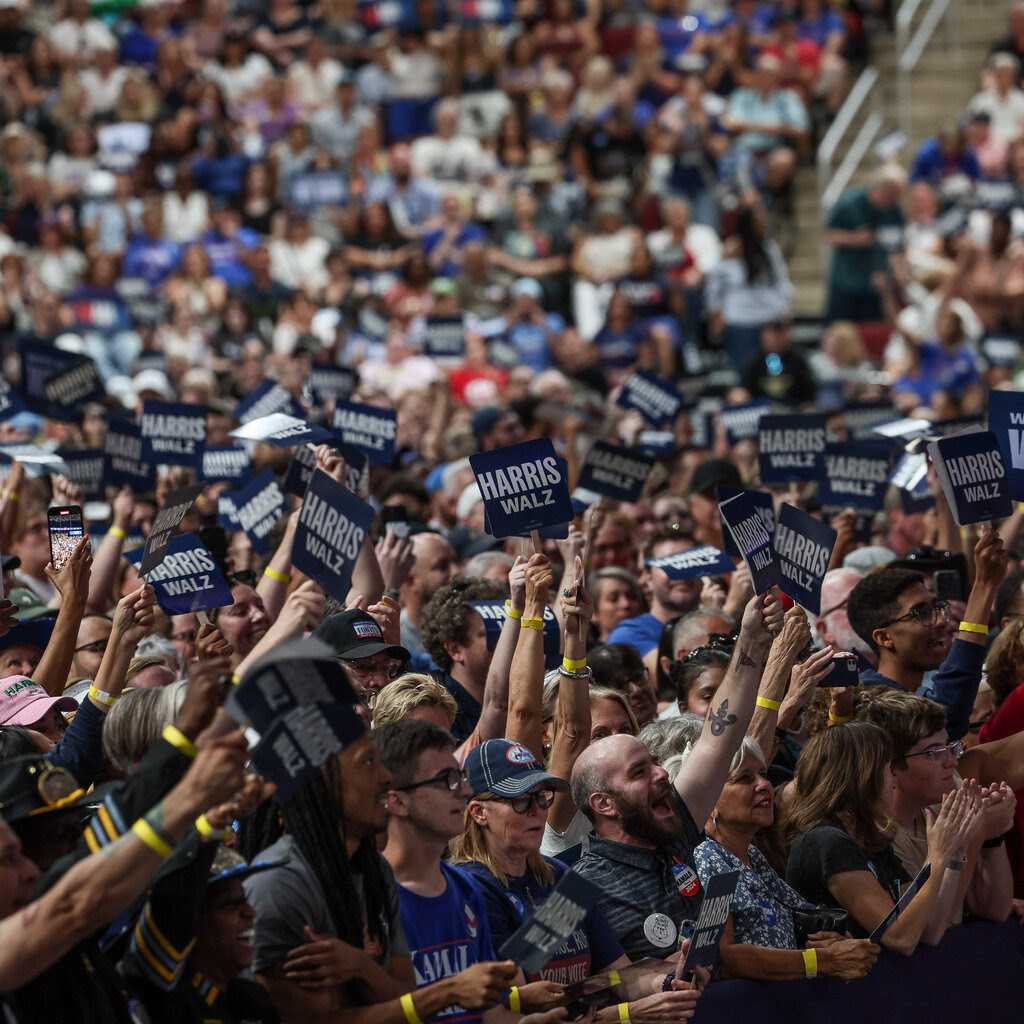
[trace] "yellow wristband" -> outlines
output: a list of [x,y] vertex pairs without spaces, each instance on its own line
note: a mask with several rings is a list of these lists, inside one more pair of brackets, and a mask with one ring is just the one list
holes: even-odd
[[99,691],[94,685],[90,684],[88,692],[89,696],[107,707],[111,707],[116,703],[119,698],[103,691]]
[[132,832],[148,847],[162,858],[167,859],[173,852],[173,846],[146,821],[140,818],[132,825]]
[[290,583],[292,575],[279,572],[268,567],[264,571],[263,575],[276,581],[286,584]]
[[214,839],[218,841],[225,841],[231,834],[231,828],[226,828],[220,829],[213,826],[209,821],[205,813],[198,817],[195,822],[195,829],[206,839]]
[[758,696],[756,700],[756,706],[775,711],[779,710],[781,706],[781,701],[774,700],[769,698]]
[[518,1013],[521,1012],[521,1002],[519,990],[517,986],[513,986],[510,991],[508,1003],[510,1011]]
[[123,542],[126,539],[127,535],[126,531],[122,528],[115,525],[109,528],[108,534]]
[[232,685],[239,685],[241,681],[241,677],[236,673],[231,675],[231,681]]
[[405,993],[400,997],[400,1001],[406,1020],[410,1024],[422,1024],[415,1007],[411,993]]
[[817,976],[818,969],[817,954],[816,949],[812,948],[801,951],[804,961],[806,978],[811,979]]
[[11,491],[4,491],[2,495],[3,497],[12,501],[16,501],[20,500],[20,495],[18,491],[13,490]]
[[629,1013],[629,1006],[628,1002],[620,1002],[617,1006],[620,1024],[631,1024]]
[[517,620],[521,620],[523,616],[523,613],[513,608],[510,601],[506,599],[505,606],[505,610],[508,617]]
[[528,628],[543,632],[543,619],[538,617],[536,618],[522,618],[520,622],[521,627]]
[[621,976],[617,970],[608,970],[608,979],[610,986],[614,987],[620,985],[622,982]]
[[989,631],[988,625],[963,621],[959,625],[959,630],[982,635],[988,635]]
[[189,758],[194,758],[198,752],[195,744],[178,729],[174,725],[169,725],[163,730],[162,737],[168,742]]
[[571,660],[567,658],[563,658],[563,667],[568,671],[578,671],[586,667],[587,663],[586,656],[584,658],[576,660]]
[[854,720],[854,714],[839,716],[834,715],[830,709],[829,714],[829,721],[835,724],[844,724]]

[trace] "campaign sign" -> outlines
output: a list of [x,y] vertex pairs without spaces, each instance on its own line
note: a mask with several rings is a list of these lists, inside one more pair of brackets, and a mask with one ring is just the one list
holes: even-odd
[[345,206],[347,194],[347,178],[339,171],[312,171],[293,174],[289,180],[289,204],[299,210],[307,212],[327,206]]
[[760,475],[762,483],[818,480],[821,476],[822,458],[826,443],[826,418],[822,415],[808,414],[766,416],[760,421],[758,436]]
[[493,651],[496,647],[501,631],[508,616],[503,602],[495,601],[480,600],[467,602],[479,615],[484,624],[487,649]]
[[660,568],[671,580],[677,580],[733,573],[736,567],[731,558],[718,548],[709,545],[705,545],[686,551],[654,559],[648,559],[645,564],[649,568]]
[[374,509],[320,469],[313,473],[304,495],[292,550],[292,565],[319,583],[327,593],[343,603],[346,599],[351,585],[352,570],[374,518]]
[[579,487],[622,502],[637,502],[656,459],[640,450],[620,447],[603,441],[596,441],[588,453],[581,469],[578,483]]
[[1024,501],[1024,393],[993,390],[988,394],[988,428],[994,433],[1001,453],[1006,474],[1007,491],[1013,500]]
[[44,384],[44,392],[47,399],[54,404],[70,411],[77,412],[87,403],[101,400],[105,395],[105,389],[92,359],[87,356],[78,356],[70,366],[47,379]]
[[333,425],[336,436],[342,441],[366,453],[373,465],[390,465],[394,458],[394,442],[397,425],[397,416],[393,410],[344,401],[337,401],[335,409]]
[[20,396],[5,379],[0,378],[0,421],[6,420],[24,411],[26,407]]
[[74,368],[82,358],[79,354],[68,352],[49,344],[21,339],[17,345],[21,366],[21,388],[24,401],[29,410],[39,415],[58,420],[67,420],[76,414],[78,408],[66,406],[47,397],[46,384],[54,378]]
[[281,412],[300,419],[304,418],[305,412],[292,395],[276,381],[264,380],[260,385],[238,404],[234,413],[236,419],[243,424],[276,412]]
[[57,454],[32,444],[19,442],[0,445],[0,453],[20,463],[28,477],[35,478],[50,474],[58,474],[67,475],[68,468],[61,457]]
[[719,512],[741,556],[748,567],[754,592],[761,594],[779,582],[780,569],[772,544],[772,536],[765,527],[764,520],[756,502],[748,492],[743,492],[719,505]]
[[437,360],[459,362],[463,359],[465,352],[465,319],[460,315],[452,317],[431,316],[425,318],[423,341],[425,355]]
[[269,554],[270,534],[285,506],[285,496],[271,470],[266,468],[262,473],[241,490],[234,493],[238,525],[248,534],[255,550],[262,555]]
[[204,487],[201,483],[176,489],[169,494],[154,517],[138,567],[140,575],[145,576],[162,562],[181,521],[191,508]]
[[[301,498],[305,492],[316,466],[315,447],[304,445],[295,449],[283,485],[285,492]],[[368,458],[363,452],[337,441],[331,441],[331,445],[343,458],[345,465],[345,486],[355,494],[364,495],[368,493]]]
[[601,892],[599,888],[575,872],[566,872],[543,902],[503,944],[497,952],[499,958],[513,961],[527,973],[538,973],[551,959],[554,954],[573,934],[581,925],[589,911],[599,899]]
[[992,431],[971,430],[973,431],[942,438],[929,444],[927,449],[935,468],[958,527],[1011,516],[1013,504],[1007,487],[1006,470],[996,436]]
[[[716,486],[716,498],[719,505],[727,500],[740,494],[747,494],[753,502],[759,513],[769,536],[773,536],[775,527],[774,504],[772,496],[769,492],[747,490],[726,485]],[[741,558],[741,554],[729,530],[723,530],[724,551],[732,558]]]
[[318,443],[331,439],[330,432],[321,427],[285,413],[277,412],[245,422],[242,426],[230,432],[229,436],[242,440],[263,441],[277,447],[286,448],[309,443]]
[[322,405],[328,401],[338,398],[348,398],[354,390],[357,380],[357,372],[349,368],[336,366],[329,363],[313,363],[307,383],[307,389],[314,405]]
[[717,958],[719,944],[730,914],[734,894],[740,875],[739,870],[715,875],[709,878],[704,888],[704,897],[691,939],[689,951],[677,977],[688,978],[697,967],[712,969]]
[[837,532],[821,521],[789,504],[783,503],[780,508],[773,541],[780,568],[779,588],[797,603],[815,615],[820,614],[820,596],[822,580],[827,571],[837,537]]
[[876,944],[880,942],[882,937],[897,920],[909,905],[930,876],[931,868],[931,862],[926,862],[916,876],[903,891],[899,899],[888,914],[876,927],[869,936],[869,941]]
[[[231,591],[212,554],[194,533],[185,533],[172,539],[162,562],[149,572],[147,580],[154,589],[157,602],[168,615],[183,614],[228,606],[234,603]],[[141,565],[144,548],[125,552],[125,556],[138,570]]]
[[883,510],[891,460],[891,447],[888,442],[870,441],[844,443],[827,443],[823,457],[825,472],[818,485],[818,495],[821,505],[858,509]]
[[198,466],[202,460],[202,452],[206,437],[207,417],[207,407],[196,404],[174,403],[146,399],[140,422],[141,458],[146,463],[188,466]]
[[197,477],[205,482],[227,482],[237,486],[249,481],[251,469],[251,458],[245,448],[238,446],[218,446],[204,448],[201,463],[197,470]]
[[102,451],[91,449],[72,450],[68,449],[59,449],[54,453],[63,460],[67,468],[68,480],[82,489],[85,500],[102,500],[104,496],[104,456]]
[[654,428],[660,428],[674,422],[682,408],[683,400],[675,386],[670,380],[658,377],[645,371],[637,371],[624,382],[617,403],[624,408],[637,410]]
[[889,402],[880,401],[876,402],[851,403],[843,408],[842,412],[844,424],[849,438],[853,441],[871,437],[876,426],[899,419],[901,415],[898,409]]
[[757,437],[761,419],[771,411],[768,402],[759,401],[751,403],[721,408],[718,412],[719,421],[725,433],[729,445],[734,445],[741,441]]
[[639,435],[637,442],[641,450],[656,457],[672,454],[678,445],[674,431],[642,431]]
[[294,449],[283,483],[283,488],[286,494],[291,494],[297,497],[302,497],[316,467],[316,461],[315,448],[309,445],[300,445]]
[[550,438],[540,438],[482,453],[477,453],[469,457],[484,503],[492,537],[505,537],[524,534],[536,529],[570,523],[574,516],[564,463],[560,465]]
[[104,477],[110,483],[129,486],[138,490],[151,490],[155,487],[156,477],[156,469],[154,465],[143,462],[141,458],[142,444],[139,425],[127,419],[115,419],[108,422],[103,449],[105,462]]
[[217,525],[228,531],[241,530],[241,524],[238,518],[237,507],[238,491],[224,491],[219,494],[217,500]]

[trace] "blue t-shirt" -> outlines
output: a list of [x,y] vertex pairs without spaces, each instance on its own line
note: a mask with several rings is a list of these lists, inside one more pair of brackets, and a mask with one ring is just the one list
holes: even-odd
[[967,350],[948,351],[935,342],[924,342],[919,349],[919,370],[917,374],[900,377],[894,387],[894,391],[908,391],[916,395],[923,404],[928,404],[937,391],[958,392],[979,381],[979,377],[973,355]]
[[545,328],[531,322],[518,322],[511,324],[506,334],[507,341],[513,347],[521,363],[539,373],[554,366],[555,362],[549,346],[549,337],[561,335],[565,328],[565,322],[559,314],[549,313],[545,315]]
[[209,261],[211,274],[224,280],[229,288],[243,288],[252,282],[251,272],[241,258],[241,253],[255,248],[261,244],[261,237],[255,230],[242,226],[233,237],[227,237],[212,229],[203,234],[200,240]]
[[[438,897],[421,897],[398,883],[402,927],[410,950],[418,988],[455,975],[476,963],[495,960],[484,897],[472,874],[442,861],[441,868],[447,882],[447,890]],[[458,1005],[446,1008],[429,1020],[450,1024],[468,1024],[482,1021],[483,1011],[469,1011]]]
[[623,643],[634,646],[642,657],[658,646],[664,625],[659,619],[649,613],[640,616],[622,621],[612,630],[608,638],[608,644]]
[[[478,862],[471,862],[461,866],[480,882],[486,904],[493,945],[497,951],[535,909],[541,905],[567,869],[561,862],[547,857],[543,859],[554,869],[554,882],[550,885],[542,884],[530,870],[520,877],[509,877],[507,888],[502,887],[486,866]],[[528,981],[549,980],[562,984],[578,982],[605,969],[624,955],[622,947],[600,909],[595,906],[587,915],[583,923],[540,971],[526,975]]]
[[122,277],[141,277],[153,288],[159,287],[172,272],[178,269],[181,262],[181,249],[178,244],[168,239],[152,239],[145,236],[138,236],[130,244],[123,260]]
[[[487,242],[487,236],[483,228],[474,223],[468,223],[461,228],[449,255],[435,271],[442,277],[456,277],[461,269],[460,265],[452,259],[452,256],[470,242],[476,241]],[[421,241],[422,248],[424,255],[428,256],[443,238],[444,232],[441,228],[425,234]]]
[[648,341],[647,329],[634,322],[622,330],[614,330],[606,326],[602,327],[594,337],[593,344],[598,353],[601,362],[605,367],[613,369],[623,369],[631,366],[638,361],[641,346]]

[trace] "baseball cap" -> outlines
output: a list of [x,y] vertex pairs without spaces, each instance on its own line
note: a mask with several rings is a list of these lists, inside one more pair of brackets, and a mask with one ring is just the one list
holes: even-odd
[[[100,803],[102,796],[96,792],[86,793],[70,771],[35,754],[6,760],[0,766],[0,813],[10,825],[27,818],[57,811],[69,810],[88,804]],[[103,787],[106,792],[121,784]]]
[[20,568],[21,562],[19,556],[13,555],[2,555],[0,558],[0,568],[5,572]]
[[43,651],[49,643],[56,621],[53,617],[31,619],[30,621],[21,621],[5,635],[0,638],[0,652],[17,645],[27,645]]
[[703,461],[694,469],[689,488],[690,493],[700,493],[721,485],[741,487],[742,483],[738,469],[731,461],[721,458],[711,458]]
[[379,624],[369,614],[358,609],[350,609],[325,619],[314,631],[312,636],[326,643],[334,652],[334,657],[349,659],[367,658],[383,652],[403,661],[410,659],[409,651],[401,646],[389,644],[383,637]]
[[141,396],[147,392],[152,392],[157,394],[165,400],[170,401],[174,399],[174,391],[167,376],[159,370],[153,369],[145,369],[138,373],[133,380],[134,388],[137,396]]
[[473,795],[486,791],[492,792],[499,796],[513,798],[524,794],[538,785],[545,785],[559,792],[567,792],[570,788],[566,781],[545,771],[532,752],[522,744],[506,739],[489,739],[472,749],[464,762],[464,770]]
[[207,883],[210,885],[236,878],[240,879],[259,872],[280,866],[284,861],[261,860],[249,863],[238,853],[234,850],[221,844],[218,848],[211,863]]
[[436,296],[451,296],[456,294],[455,282],[449,277],[438,277],[433,280],[430,287],[431,293]]
[[503,540],[483,533],[469,526],[456,526],[448,533],[448,539],[460,560],[471,558],[476,555],[493,550],[502,546]]
[[482,435],[490,432],[507,411],[497,406],[487,406],[476,411],[471,420],[471,429],[478,442]]
[[53,706],[63,712],[76,710],[78,703],[72,698],[63,696],[51,697],[41,685],[27,677],[18,675],[0,679],[0,724],[29,726],[41,720]]
[[516,280],[511,287],[511,294],[513,298],[517,298],[521,296],[527,296],[539,302],[543,300],[543,288],[536,280],[529,278],[523,277]]
[[46,605],[35,593],[27,588],[18,587],[11,590],[8,596],[12,603],[19,608],[16,617],[19,621],[32,620],[51,615],[53,610]]

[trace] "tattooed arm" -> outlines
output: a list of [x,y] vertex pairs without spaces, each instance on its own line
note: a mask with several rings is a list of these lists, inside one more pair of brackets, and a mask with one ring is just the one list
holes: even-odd
[[750,724],[766,654],[774,636],[782,626],[783,610],[777,597],[769,593],[753,597],[746,606],[733,658],[722,684],[712,700],[700,738],[675,779],[675,787],[696,822],[706,821],[717,800],[728,774],[731,761]]

